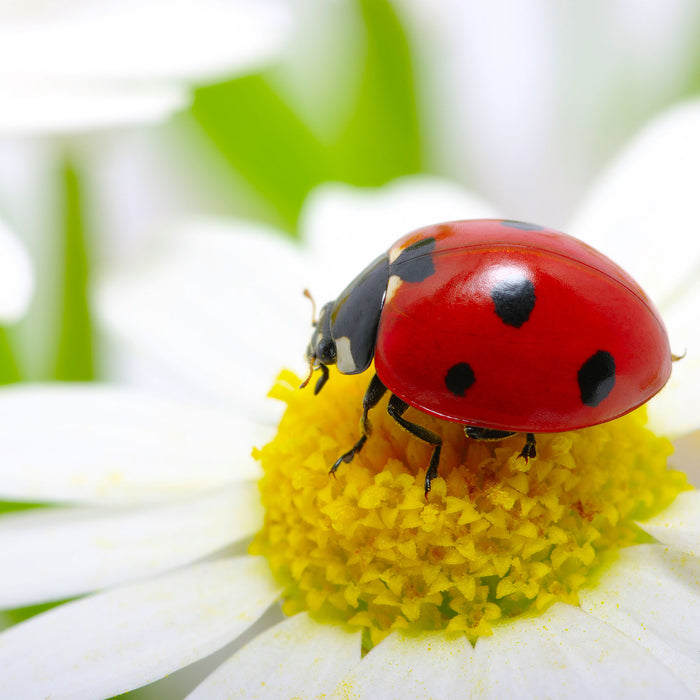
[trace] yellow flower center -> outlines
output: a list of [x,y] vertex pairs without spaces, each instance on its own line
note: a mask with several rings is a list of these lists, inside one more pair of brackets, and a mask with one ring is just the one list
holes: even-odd
[[423,481],[432,448],[402,429],[386,413],[386,399],[370,413],[373,431],[361,452],[348,464],[342,464],[334,477],[328,475],[331,464],[358,440],[362,398],[371,374],[344,376],[334,371],[322,392],[316,397],[311,389],[299,390],[299,378],[284,371],[270,394],[288,404],[275,439],[256,453],[265,473],[259,487],[266,512],[264,527],[251,544],[251,553],[266,555],[275,576],[285,585],[284,611],[291,615],[306,609],[321,618],[339,619],[365,631],[365,644],[371,647],[393,629],[442,629],[466,633],[471,639],[490,634],[493,622],[525,613],[537,613],[556,600],[576,604],[578,588],[592,583],[602,564],[610,563],[619,548],[649,540],[634,523],[658,513],[688,486],[682,473],[666,469],[672,445],[645,428],[646,413],[643,408],[615,421],[582,430],[537,435],[537,457],[527,461],[518,456],[524,443],[522,434],[494,443],[466,439],[461,426],[409,409],[406,417],[440,434],[444,442],[438,475],[426,499]]

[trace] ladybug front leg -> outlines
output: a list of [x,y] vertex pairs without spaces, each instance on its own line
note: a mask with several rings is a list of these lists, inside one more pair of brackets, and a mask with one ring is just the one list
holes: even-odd
[[318,395],[319,393],[326,383],[329,377],[329,371],[327,366],[323,364],[319,364],[319,368],[321,371],[321,375],[318,379],[315,386],[314,391],[314,395]]
[[375,373],[363,397],[363,412],[360,421],[360,425],[361,437],[350,450],[345,453],[334,463],[329,472],[331,474],[335,473],[342,462],[347,463],[351,462],[355,455],[361,450],[365,443],[369,434],[371,434],[371,426],[368,419],[368,411],[375,407],[388,390]]
[[406,430],[420,439],[434,446],[433,452],[430,461],[425,478],[425,497],[431,489],[431,483],[433,479],[437,477],[442,443],[441,437],[437,434],[422,426],[408,421],[402,417],[409,405],[397,396],[393,394],[390,398],[387,410],[390,416]]

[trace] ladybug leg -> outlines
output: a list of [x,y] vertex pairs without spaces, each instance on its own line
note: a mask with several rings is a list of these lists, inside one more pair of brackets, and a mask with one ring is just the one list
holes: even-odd
[[[500,440],[515,435],[516,431],[505,431],[494,429],[471,426],[464,426],[464,431],[466,436],[472,439],[481,440]],[[526,433],[526,443],[519,456],[523,457],[526,461],[536,457],[536,443],[534,433]]]
[[368,415],[369,410],[375,407],[387,391],[386,387],[381,381],[375,373],[363,398],[363,412],[360,421],[361,433],[365,436],[371,435],[371,426],[369,422]]
[[368,412],[377,405],[386,392],[386,388],[376,374],[375,374],[370,382],[363,398],[363,411],[360,422],[361,437],[350,450],[343,454],[332,466],[329,473],[334,474],[342,462],[349,463],[362,448],[371,432],[371,426],[368,419]]
[[500,430],[466,425],[464,428],[465,435],[471,439],[490,441],[500,440],[517,434],[513,431],[506,431]]
[[526,439],[526,443],[522,450],[520,454],[526,461],[532,458],[535,458],[537,454],[536,451],[536,445],[535,438],[533,433],[527,433]]
[[396,422],[409,432],[420,439],[434,446],[433,452],[430,461],[425,478],[425,494],[426,498],[431,488],[431,483],[433,479],[437,477],[442,443],[442,439],[439,435],[424,427],[408,421],[402,417],[409,405],[397,396],[393,395],[389,398],[388,409],[388,413]]
[[319,368],[321,371],[321,375],[318,379],[315,385],[314,391],[314,395],[318,395],[318,394],[324,386],[327,381],[329,377],[329,371],[326,365],[320,363]]

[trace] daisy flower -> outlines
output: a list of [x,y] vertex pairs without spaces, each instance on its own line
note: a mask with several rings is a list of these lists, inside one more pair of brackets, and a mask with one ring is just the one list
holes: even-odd
[[122,375],[150,388],[27,386],[2,391],[0,404],[5,434],[0,486],[4,498],[62,506],[4,516],[0,523],[0,603],[5,607],[76,598],[0,633],[0,696],[103,698],[149,683],[239,640],[189,697],[306,697],[439,698],[473,696],[696,697],[700,694],[700,564],[697,560],[700,502],[686,480],[697,481],[698,376],[697,271],[700,249],[692,210],[700,160],[700,105],[690,104],[654,122],[608,172],[569,228],[626,265],[660,303],[677,353],[689,349],[664,392],[645,409],[604,425],[564,434],[538,436],[538,458],[524,464],[513,441],[467,444],[457,425],[430,423],[446,441],[440,472],[427,499],[421,490],[428,457],[424,446],[375,411],[373,435],[357,458],[329,479],[328,465],[355,440],[365,377],[333,375],[321,394],[298,389],[298,373],[280,369],[302,354],[311,329],[300,289],[309,284],[320,298],[330,299],[372,258],[407,230],[440,220],[497,216],[486,203],[443,182],[417,176],[368,192],[331,184],[314,193],[305,211],[303,244],[294,244],[268,230],[211,222],[174,233],[171,251],[139,269],[115,273],[100,291],[98,303],[105,322],[123,347],[114,360]]
[[62,133],[138,123],[159,122],[190,103],[190,84],[214,81],[258,68],[280,49],[289,33],[289,19],[285,6],[276,0],[209,0],[194,2],[190,0],[134,2],[111,1],[96,3],[68,0],[58,3],[28,3],[14,0],[1,4],[0,15],[0,133],[19,134]]

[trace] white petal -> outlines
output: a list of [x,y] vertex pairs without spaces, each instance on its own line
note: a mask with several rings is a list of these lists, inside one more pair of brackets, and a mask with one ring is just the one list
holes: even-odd
[[700,556],[700,491],[690,491],[679,494],[673,503],[660,514],[644,522],[639,522],[639,526],[662,543],[693,556]]
[[587,700],[594,698],[656,699],[661,697],[684,698],[696,697],[674,675],[671,671],[641,646],[612,626],[606,624],[574,607],[558,603],[540,616],[499,626],[492,636],[478,639],[474,655],[473,687],[479,689],[485,698],[579,698]]
[[649,404],[649,420],[653,429],[672,437],[679,436],[698,428],[700,424],[700,393],[697,389],[700,385],[700,323],[698,323],[698,308],[700,308],[700,274],[694,273],[690,284],[678,292],[676,296],[663,307],[663,314],[671,342],[672,351],[679,355],[685,353],[683,358],[673,363],[672,374],[666,386]]
[[[34,288],[34,279],[32,265],[24,247],[0,218],[0,323],[12,323],[23,316],[30,302]],[[0,108],[0,114],[4,111]]]
[[[697,212],[697,184],[700,180],[700,102],[696,101],[670,110],[656,119],[643,131],[611,166],[570,227],[568,232],[594,245],[628,270],[663,310],[679,288],[694,276],[700,268],[700,240],[694,224]],[[674,338],[672,333],[672,342],[685,346],[683,338]]]
[[25,385],[0,389],[0,422],[3,426],[3,457],[0,463],[0,494],[4,499],[34,502],[76,502],[129,503],[208,491],[224,485],[258,477],[261,471],[251,455],[252,446],[264,444],[270,437],[269,430],[232,413],[166,401],[144,393],[101,385],[77,384]]
[[699,397],[697,388],[700,384],[700,357],[690,358],[682,369],[678,362],[674,364],[672,375],[664,389],[648,403],[649,427],[656,432],[675,440],[678,436],[682,436],[697,428],[699,421],[700,409],[696,408]]
[[460,698],[468,696],[472,686],[472,646],[465,637],[450,637],[443,633],[427,633],[416,636],[409,636],[393,633],[378,645],[339,683],[331,697],[339,700],[343,698],[371,698],[375,700],[404,699]]
[[245,557],[205,563],[162,577],[90,597],[52,609],[0,634],[0,698],[43,698],[62,699],[110,697],[153,681],[212,653],[234,639],[257,620],[278,596],[279,592],[269,573],[266,562],[260,558]]
[[41,6],[34,14],[29,9],[22,16],[0,20],[0,133],[18,134],[59,133],[161,121],[189,104],[192,95],[182,81],[209,82],[258,68],[281,51],[290,29],[288,8],[276,0],[198,0],[152,0],[148,2],[67,3],[51,12]]
[[263,514],[256,483],[243,483],[217,493],[158,506],[111,509],[40,509],[0,517],[0,572],[0,608],[8,609],[72,597],[139,578],[155,575],[202,557],[256,531],[261,526]]
[[[700,560],[682,553],[667,549],[661,545],[641,545],[622,550],[620,558],[593,589],[580,591],[581,607],[608,624],[613,625],[650,652],[673,671],[696,693],[700,692]],[[668,689],[666,697],[676,696]]]
[[258,225],[198,220],[170,232],[170,242],[157,258],[138,269],[125,270],[106,279],[97,294],[97,308],[103,322],[123,345],[160,363],[211,399],[238,406],[248,414],[269,418],[278,416],[277,403],[265,397],[282,367],[291,365],[301,372],[304,368],[303,357],[311,331],[311,308],[302,293],[308,282],[304,258],[298,247],[281,234]]
[[0,74],[26,77],[108,80],[138,80],[182,78],[204,80],[235,73],[259,66],[280,50],[290,28],[287,6],[275,0],[151,0],[140,2],[122,1],[94,3],[69,2],[51,12],[41,6],[33,15],[28,12],[22,17],[0,21]]
[[165,120],[174,112],[188,106],[191,98],[184,86],[164,81],[129,85],[117,84],[112,85],[104,84],[97,85],[72,82],[46,84],[38,81],[20,83],[0,77],[0,134],[18,135],[49,134],[83,131],[92,129],[148,123],[157,123]]
[[680,437],[674,441],[675,452],[669,460],[670,466],[684,472],[687,476],[689,483],[696,488],[700,488],[700,428]]
[[301,214],[300,227],[316,261],[312,292],[324,300],[335,298],[350,281],[399,237],[422,226],[452,220],[476,218],[492,218],[497,215],[493,207],[467,190],[446,180],[430,176],[408,176],[394,181],[381,188],[361,188],[339,183],[323,184],[313,190],[307,199]]
[[345,673],[360,660],[361,641],[359,632],[348,632],[337,625],[316,623],[305,613],[301,613],[264,632],[246,645],[201,684],[188,696],[188,700],[208,700],[242,698],[254,698],[275,700],[326,697]]

